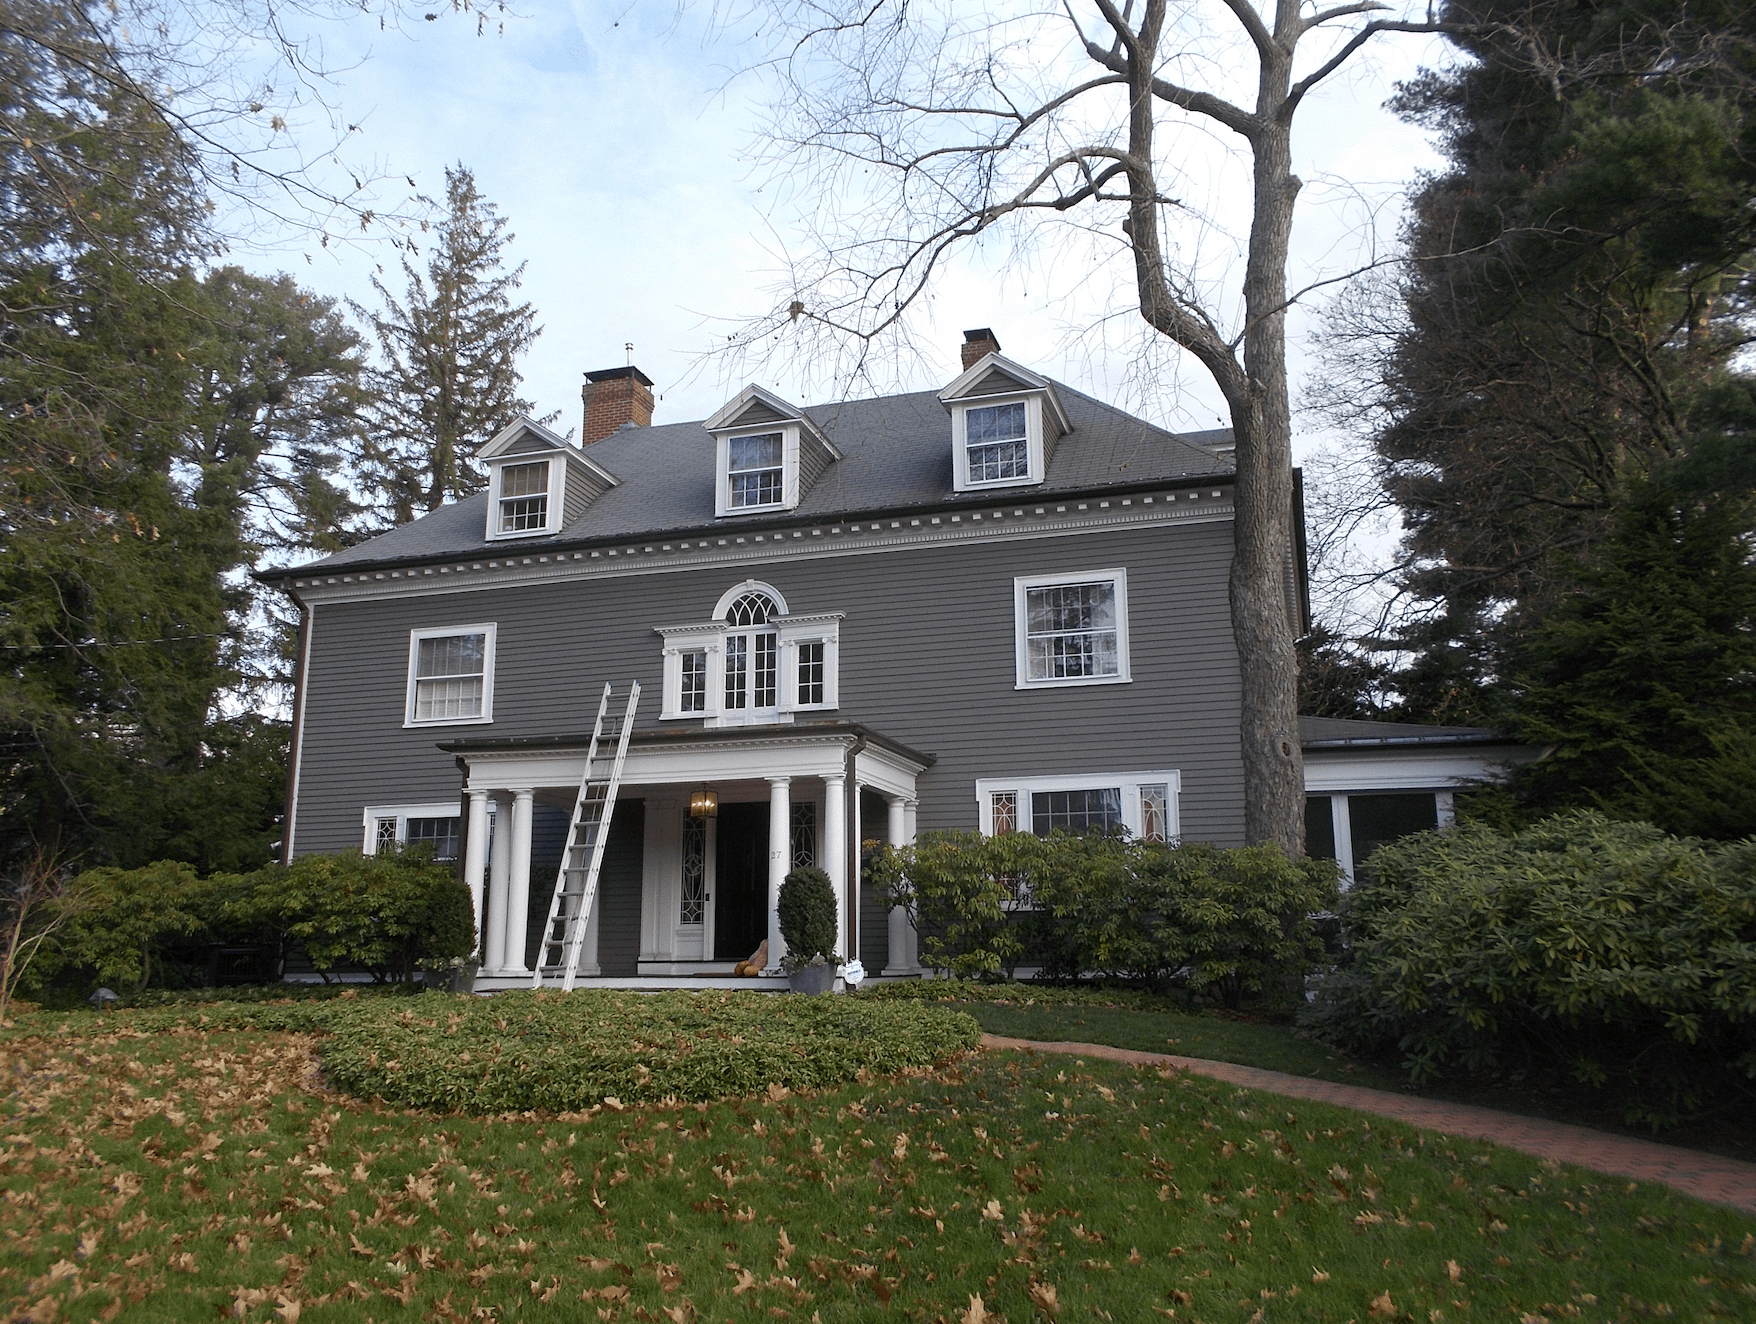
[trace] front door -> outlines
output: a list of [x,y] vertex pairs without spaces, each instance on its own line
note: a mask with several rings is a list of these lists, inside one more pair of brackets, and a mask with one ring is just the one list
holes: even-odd
[[714,890],[714,958],[722,960],[742,960],[752,956],[768,934],[769,805],[765,802],[721,803],[718,809],[716,831],[716,876]]

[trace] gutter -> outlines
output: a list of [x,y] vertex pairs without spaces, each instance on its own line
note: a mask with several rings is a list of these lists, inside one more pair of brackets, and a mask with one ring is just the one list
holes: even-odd
[[305,602],[289,584],[282,584],[282,589],[298,606],[301,612],[297,669],[287,777],[283,805],[283,837],[281,859],[282,865],[290,865],[293,858],[299,778],[302,756],[303,720],[308,680],[309,657],[314,620],[314,606]]

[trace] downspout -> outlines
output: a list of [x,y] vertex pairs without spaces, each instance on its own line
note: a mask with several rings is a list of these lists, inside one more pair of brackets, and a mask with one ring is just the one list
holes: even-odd
[[282,581],[281,588],[298,606],[301,612],[298,657],[283,816],[284,823],[281,864],[290,865],[293,858],[300,765],[302,756],[302,737],[314,608],[300,597],[287,581]]
[[855,828],[858,818],[857,756],[867,747],[868,734],[861,728],[855,742],[846,753],[844,767],[844,793],[848,800],[844,808],[844,829],[847,840],[846,904],[848,920],[848,951],[844,954],[848,960],[856,959],[859,952],[859,896],[860,834]]

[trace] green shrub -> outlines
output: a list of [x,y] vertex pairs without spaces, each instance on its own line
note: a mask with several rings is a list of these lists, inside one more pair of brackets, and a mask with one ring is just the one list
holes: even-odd
[[1323,949],[1310,917],[1338,903],[1338,875],[1332,860],[1289,861],[1276,846],[1225,849],[1204,842],[1173,846],[1134,842],[1117,836],[1050,837],[1030,875],[1046,976],[1073,977],[1089,974],[1140,982],[1158,990],[1173,984],[1236,1008],[1248,994],[1278,997],[1288,982],[1310,971]]
[[611,1097],[621,1102],[698,1101],[759,1093],[774,1085],[796,1090],[823,1088],[854,1079],[863,1071],[884,1073],[929,1065],[979,1043],[979,1030],[969,1016],[929,1005],[846,998],[776,998],[748,992],[638,994],[591,990],[565,994],[520,991],[483,999],[428,996],[399,1012],[395,1003],[322,1004],[328,1035],[322,1047],[326,1077],[339,1088],[401,1106],[473,1113],[583,1109]]
[[1630,1119],[1659,1124],[1708,1107],[1756,1102],[1756,839],[1722,846],[1669,836],[1648,825],[1612,822],[1594,813],[1574,813],[1507,835],[1479,825],[1423,834],[1380,848],[1343,907],[1346,962],[1325,984],[1309,1018],[1313,1027],[1348,1050],[1365,1053],[1399,1052],[1416,1080],[1456,1073],[1525,1072],[1616,1092]]
[[162,861],[136,869],[98,868],[77,876],[60,902],[70,913],[53,940],[50,959],[44,962],[44,976],[63,970],[99,984],[114,984],[125,990],[140,990],[151,982],[168,946],[204,933],[224,891],[238,883],[236,875],[217,875],[204,881],[185,863]]
[[806,866],[794,869],[784,877],[777,900],[777,913],[781,935],[786,946],[784,963],[790,968],[818,961],[837,963],[837,905],[832,882],[828,874],[820,868]]
[[976,832],[926,832],[915,846],[882,848],[871,862],[871,877],[890,905],[904,907],[920,938],[920,957],[929,968],[964,978],[1011,974],[1024,950],[1012,914],[1020,879],[1029,873],[1039,854],[1040,840],[1026,832],[989,837]]
[[251,886],[234,899],[229,913],[238,921],[262,926],[302,944],[314,968],[325,975],[339,968],[360,968],[379,980],[412,980],[420,968],[467,957],[476,947],[471,896],[449,866],[434,863],[426,849],[364,856],[358,852],[301,856],[289,866],[274,865],[249,876]]

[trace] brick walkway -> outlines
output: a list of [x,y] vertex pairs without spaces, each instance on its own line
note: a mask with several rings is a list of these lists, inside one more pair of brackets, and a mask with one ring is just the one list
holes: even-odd
[[1607,1174],[1666,1184],[1693,1197],[1756,1214],[1756,1164],[1580,1127],[1483,1108],[1296,1076],[1242,1065],[1077,1042],[1040,1042],[983,1034],[982,1047],[1087,1056],[1138,1065],[1167,1065],[1244,1087],[1351,1108],[1441,1133],[1484,1139],[1541,1158],[1552,1158]]

